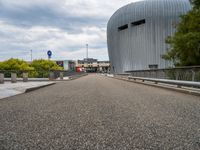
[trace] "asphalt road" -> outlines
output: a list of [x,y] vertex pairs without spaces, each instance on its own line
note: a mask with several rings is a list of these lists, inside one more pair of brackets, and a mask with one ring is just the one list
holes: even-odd
[[18,150],[29,149],[33,150],[40,149],[45,149],[88,150],[93,150],[97,149],[102,150],[169,150],[200,150],[200,97],[180,93],[148,86],[108,78],[98,75],[89,75],[76,80],[61,83],[25,94],[20,95],[6,99],[0,100],[0,149],[14,149]]

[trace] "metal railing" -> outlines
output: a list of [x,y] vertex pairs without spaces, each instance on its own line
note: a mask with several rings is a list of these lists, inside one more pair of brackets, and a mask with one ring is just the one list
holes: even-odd
[[155,84],[162,83],[176,85],[179,87],[185,86],[188,87],[200,88],[200,82],[186,81],[175,80],[161,79],[147,78],[137,77],[129,76],[128,79],[131,80],[129,79],[138,80],[142,80],[143,82],[146,81],[154,82]]
[[125,75],[130,75],[136,77],[152,78],[161,79],[177,80],[192,81],[200,81],[200,66],[193,66],[189,67],[179,67],[175,68],[161,69],[145,70],[129,71],[125,72],[128,74],[122,74]]
[[63,80],[65,76],[66,77],[72,78],[70,77],[74,76],[81,76],[85,74],[84,72],[79,72],[79,73],[74,71],[70,71],[56,70],[52,70],[48,71],[44,70],[0,70],[0,83],[4,83],[4,81],[12,81],[10,82],[14,83],[18,81],[22,81],[27,82],[29,80],[35,80],[37,81],[42,80],[40,81],[46,80],[54,80],[58,79]]

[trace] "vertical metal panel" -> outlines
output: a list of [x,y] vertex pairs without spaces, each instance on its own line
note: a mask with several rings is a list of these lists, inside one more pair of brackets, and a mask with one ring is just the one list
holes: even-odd
[[[113,71],[120,73],[125,71],[149,69],[149,65],[153,64],[157,64],[159,68],[165,68],[171,66],[172,64],[171,62],[167,62],[161,58],[161,55],[165,53],[169,47],[165,42],[166,38],[171,35],[175,32],[175,25],[180,21],[180,15],[185,13],[191,9],[190,2],[187,0],[143,0],[141,1],[132,3],[121,8],[115,12],[111,18],[108,23],[107,30],[107,37],[109,56],[111,64],[114,68]],[[132,26],[131,23],[145,18],[146,23],[136,26]],[[128,24],[129,28],[118,32],[118,27],[122,26]]]

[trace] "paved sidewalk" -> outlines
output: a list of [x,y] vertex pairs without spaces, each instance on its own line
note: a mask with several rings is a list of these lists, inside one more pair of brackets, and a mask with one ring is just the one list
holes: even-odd
[[50,85],[54,84],[56,82],[46,82],[48,81],[42,82],[38,82],[39,81],[35,82],[16,82],[18,83],[5,82],[4,84],[0,84],[0,99],[6,98],[12,96],[13,96],[24,93],[28,90],[35,89]]

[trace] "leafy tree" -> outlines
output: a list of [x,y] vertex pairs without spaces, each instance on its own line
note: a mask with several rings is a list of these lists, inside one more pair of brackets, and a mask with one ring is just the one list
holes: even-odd
[[10,77],[10,71],[14,71],[17,72],[18,77],[21,77],[23,71],[27,71],[29,75],[29,77],[48,77],[49,73],[49,70],[63,70],[63,68],[58,66],[55,62],[48,60],[35,60],[30,64],[22,60],[12,58],[3,62],[0,62],[0,70],[6,71],[4,72],[6,77]]
[[195,10],[196,9],[199,9],[200,7],[200,1],[198,0],[191,0],[191,1],[194,5]]
[[3,70],[5,77],[9,77],[12,75],[10,74],[12,71],[16,72],[18,77],[22,77],[22,72],[27,71],[29,73],[29,77],[34,77],[36,74],[36,72],[35,72],[33,67],[29,67],[31,66],[26,62],[22,60],[12,58],[3,62],[0,62],[0,70]]
[[31,63],[31,67],[32,67],[36,70],[37,74],[37,77],[41,78],[42,77],[48,77],[50,69],[51,70],[63,70],[63,68],[59,66],[54,62],[50,60],[45,60],[41,59],[39,60],[35,60]]
[[179,25],[178,24],[177,32],[172,36],[167,38],[166,43],[170,44],[171,48],[167,53],[163,55],[163,58],[167,60],[173,61],[176,66],[185,66],[200,65],[200,1],[198,0],[194,0],[192,1],[193,5],[193,9],[190,11],[185,15],[181,16],[181,21]]
[[63,70],[63,68],[59,66],[54,62],[50,60],[45,60],[42,59],[38,60],[34,60],[31,64],[32,67],[36,70],[42,70],[46,71],[53,70]]
[[3,62],[0,62],[0,70],[6,70],[17,71],[21,71],[19,70],[23,71],[34,70],[34,68],[30,67],[28,63],[22,60],[12,58]]

